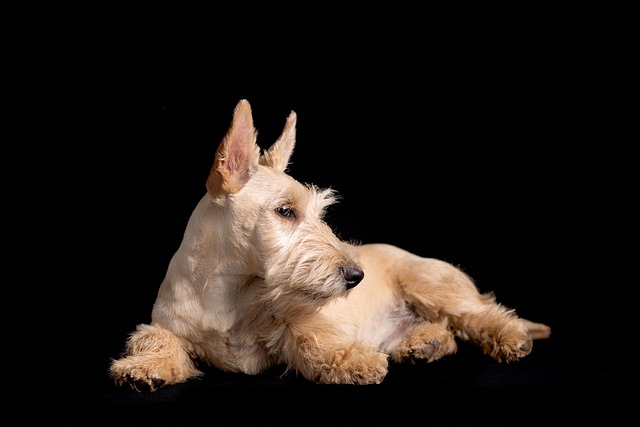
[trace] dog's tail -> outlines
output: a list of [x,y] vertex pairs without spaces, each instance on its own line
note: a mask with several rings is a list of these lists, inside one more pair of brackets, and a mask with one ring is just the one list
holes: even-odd
[[551,332],[551,328],[543,323],[539,323],[524,319],[521,319],[527,329],[529,334],[532,339],[544,339],[549,338]]

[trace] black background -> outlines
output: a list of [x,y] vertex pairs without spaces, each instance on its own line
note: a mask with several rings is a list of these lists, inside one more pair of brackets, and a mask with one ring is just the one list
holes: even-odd
[[[636,125],[637,88],[631,86],[635,59],[628,40],[628,11],[527,3],[485,4],[398,1],[384,4],[373,2],[217,2],[191,4],[32,6],[26,10],[10,65],[21,65],[18,88],[27,104],[26,144],[18,143],[27,165],[13,181],[20,183],[20,240],[26,242],[16,288],[26,295],[5,304],[19,313],[11,371],[17,380],[13,395],[32,413],[71,419],[75,416],[161,422],[188,408],[190,415],[205,408],[211,423],[228,415],[227,422],[292,420],[294,406],[308,422],[375,419],[488,420],[561,416],[610,419],[634,416],[626,388],[636,386],[635,333],[634,217],[636,156],[631,131]],[[279,372],[253,378],[208,371],[205,378],[147,396],[116,388],[106,376],[110,359],[120,356],[128,333],[149,320],[156,292],[193,209],[202,195],[216,147],[230,124],[233,108],[242,97],[251,101],[259,143],[264,149],[278,137],[291,110],[298,114],[297,143],[289,173],[300,181],[336,189],[343,199],[329,211],[327,221],[342,238],[368,242],[387,242],[461,266],[485,290],[524,317],[551,325],[552,338],[535,343],[532,355],[515,364],[498,365],[466,346],[450,359],[428,366],[394,367],[382,386],[317,388],[295,377],[278,378]]]

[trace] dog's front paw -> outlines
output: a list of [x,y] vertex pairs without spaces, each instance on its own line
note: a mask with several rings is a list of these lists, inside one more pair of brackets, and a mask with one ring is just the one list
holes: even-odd
[[132,356],[113,361],[110,367],[109,373],[111,378],[120,386],[125,385],[129,385],[135,390],[141,392],[154,391],[167,384],[167,381],[171,381],[171,375],[170,371],[165,371],[162,366],[152,366],[144,364],[140,357]]
[[387,355],[372,347],[357,345],[353,345],[336,351],[333,358],[330,363],[321,367],[319,376],[316,382],[327,384],[355,384],[360,385],[381,383],[388,371],[388,360]]
[[189,376],[198,375],[188,368],[187,373],[179,366],[169,359],[161,359],[155,356],[135,355],[137,356],[129,356],[113,361],[110,367],[109,372],[110,377],[120,386],[127,384],[135,390],[139,392],[152,392],[166,385],[179,383],[187,380]]

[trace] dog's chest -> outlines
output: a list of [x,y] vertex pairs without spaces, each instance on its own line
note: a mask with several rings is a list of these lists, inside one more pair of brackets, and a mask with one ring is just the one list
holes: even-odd
[[234,278],[226,278],[223,280],[216,278],[207,281],[202,292],[202,298],[203,314],[202,325],[205,330],[215,330],[221,332],[228,332],[238,321],[241,315],[246,312],[248,306],[254,297],[256,292],[257,286],[252,285],[252,280],[239,276]]

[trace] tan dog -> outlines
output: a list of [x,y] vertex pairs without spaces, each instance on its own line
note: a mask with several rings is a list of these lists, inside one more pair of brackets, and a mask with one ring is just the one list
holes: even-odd
[[110,376],[119,384],[128,383],[137,390],[152,390],[202,375],[193,362],[200,360],[221,370],[257,374],[272,366],[283,365],[318,383],[353,384],[381,383],[387,373],[389,361],[417,360],[434,361],[457,351],[456,337],[472,342],[497,361],[514,361],[530,353],[533,339],[546,338],[550,333],[550,327],[523,319],[495,301],[491,294],[480,294],[473,282],[460,270],[442,261],[421,257],[387,244],[352,245],[338,239],[322,218],[325,208],[335,201],[333,191],[302,184],[285,173],[295,142],[296,113],[291,112],[280,138],[261,156],[249,103],[242,99],[235,109],[231,126],[219,146],[206,185],[207,192],[192,213],[180,246],[171,261],[153,307],[151,324],[140,324],[127,341],[126,354],[110,365]]

